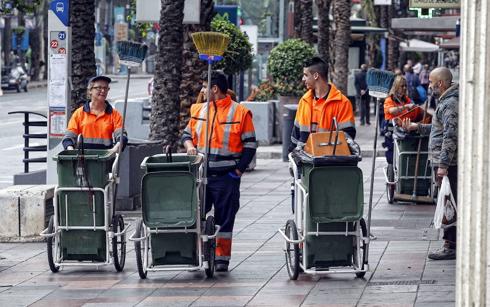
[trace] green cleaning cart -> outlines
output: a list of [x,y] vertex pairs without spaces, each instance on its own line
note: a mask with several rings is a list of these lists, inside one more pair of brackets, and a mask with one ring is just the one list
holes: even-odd
[[[434,178],[429,158],[430,153],[428,148],[429,136],[422,136],[414,132],[407,133],[395,127],[393,134],[394,145],[393,156],[393,164],[390,164],[384,168],[388,201],[390,204],[395,201],[419,203],[434,203],[436,198],[435,195],[436,191]],[[420,141],[420,151],[418,150],[419,146]]]
[[[290,279],[296,280],[300,272],[315,275],[337,273],[354,273],[359,277],[363,277],[368,270],[367,253],[367,246],[369,242],[365,221],[363,217],[363,173],[356,165],[360,159],[359,155],[336,156],[334,148],[333,155],[313,156],[302,150],[296,150],[289,154],[289,160],[294,182],[294,191],[293,202],[294,218],[287,221],[284,228],[278,230],[285,240],[285,247],[286,265]],[[319,143],[319,146],[332,145],[331,141]]]
[[40,234],[47,238],[47,250],[49,266],[52,272],[56,272],[61,268],[67,266],[84,266],[97,267],[105,265],[114,264],[117,271],[122,271],[125,264],[126,243],[125,236],[126,229],[122,215],[115,214],[114,191],[118,180],[113,176],[114,168],[117,163],[118,155],[106,150],[84,149],[86,150],[64,150],[53,158],[57,163],[58,185],[55,189],[54,198],[54,214],[49,221],[48,227]]
[[136,228],[129,240],[134,241],[137,265],[139,274],[142,279],[146,278],[148,271],[190,271],[205,270],[207,277],[212,277],[214,273],[215,245],[216,236],[219,231],[219,226],[215,224],[213,215],[206,216],[204,206],[201,202],[204,185],[202,183],[203,157],[199,155],[172,154],[168,153],[146,157],[140,167],[146,171],[142,179],[141,198],[142,202],[142,219],[136,224]]

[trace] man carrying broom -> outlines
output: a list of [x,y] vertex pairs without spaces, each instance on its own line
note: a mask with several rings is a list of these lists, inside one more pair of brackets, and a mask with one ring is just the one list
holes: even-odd
[[330,131],[332,120],[335,117],[337,121],[338,129],[343,131],[353,139],[356,137],[355,120],[351,102],[332,84],[328,82],[327,69],[327,65],[320,57],[314,57],[306,62],[303,71],[303,80],[308,90],[299,102],[293,129],[291,135],[292,147],[288,149],[291,151],[296,147],[303,147],[308,139],[310,133],[325,131]]
[[257,145],[251,112],[247,109],[233,100],[227,95],[228,85],[225,74],[213,70],[211,75],[210,92],[207,92],[207,87],[203,84],[203,94],[209,98],[209,121],[211,125],[207,126],[207,103],[195,104],[191,106],[191,118],[183,134],[182,141],[189,155],[206,152],[206,130],[208,129],[209,136],[208,167],[207,172],[208,182],[206,186],[206,199],[205,208],[208,213],[214,204],[216,224],[221,226],[216,242],[216,272],[227,272],[231,256],[232,234],[235,218],[239,208],[240,184],[240,178],[255,155]]

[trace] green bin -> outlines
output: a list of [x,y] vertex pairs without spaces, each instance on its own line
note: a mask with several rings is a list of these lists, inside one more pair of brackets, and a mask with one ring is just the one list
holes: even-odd
[[[104,188],[108,183],[114,160],[114,155],[107,150],[101,150],[87,149],[82,156],[78,150],[66,150],[61,152],[53,158],[57,162],[58,184],[60,188],[78,187],[93,188]],[[100,191],[60,191],[58,195],[58,225],[63,226],[94,226],[104,226],[104,194]],[[74,229],[70,230],[62,230],[60,238],[62,255],[64,260],[85,261],[97,261],[102,262],[106,261],[106,232],[102,230],[85,230]]]
[[[363,178],[362,171],[356,166],[326,166],[314,167],[309,164],[304,164],[302,170],[302,181],[309,195],[309,202],[306,211],[307,227],[309,232],[346,232],[346,223],[349,231],[354,231],[354,223],[363,217]],[[335,266],[352,266],[352,258],[356,237],[352,235],[307,235],[306,239],[305,253],[307,269],[314,268],[323,268]]]
[[[141,192],[142,214],[144,224],[151,229],[166,230],[182,230],[182,232],[151,234],[151,254],[154,265],[188,265],[197,266],[199,262],[197,246],[199,239],[198,235],[195,231],[199,214],[198,210],[197,183],[199,168],[203,160],[201,156],[195,156],[183,154],[176,154],[171,157],[164,154],[160,154],[144,158],[141,167],[147,173],[143,176]],[[191,229],[195,232],[185,232]]]
[[400,194],[407,194],[412,195],[413,192],[414,178],[402,178],[405,177],[414,177],[415,173],[417,154],[419,140],[421,140],[421,148],[419,156],[419,163],[417,175],[418,177],[425,176],[430,178],[423,179],[419,178],[417,180],[417,187],[416,196],[428,196],[430,193],[431,177],[432,171],[428,162],[428,146],[429,136],[420,137],[422,136],[412,136],[398,140],[399,155],[398,160],[398,174],[400,178],[397,188],[397,192]]
[[60,187],[98,187],[103,188],[108,182],[115,156],[110,151],[106,150],[86,149],[83,155],[80,155],[80,150],[65,150],[53,157],[53,160],[57,161],[58,185]]

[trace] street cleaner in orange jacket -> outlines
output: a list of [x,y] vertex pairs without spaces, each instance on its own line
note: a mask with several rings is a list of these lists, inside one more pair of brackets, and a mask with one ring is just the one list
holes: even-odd
[[85,103],[73,113],[69,122],[62,144],[65,149],[74,149],[77,143],[78,136],[83,135],[84,149],[109,149],[114,153],[118,152],[122,136],[123,145],[128,142],[125,134],[122,130],[122,118],[119,112],[113,108],[106,100],[108,94],[111,78],[104,76],[97,76],[90,79],[87,90],[87,95],[90,100]]
[[[257,145],[251,112],[247,109],[233,100],[227,94],[228,86],[225,74],[214,71],[211,77],[211,81],[209,120],[211,124],[209,128],[208,184],[206,189],[206,212],[210,211],[213,204],[216,224],[221,226],[216,243],[216,271],[223,272],[228,271],[228,267],[231,256],[232,235],[235,218],[239,208],[240,186],[240,178],[255,155]],[[208,128],[206,120],[207,104],[203,103],[191,105],[191,118],[183,134],[182,141],[189,155],[205,152],[205,135]],[[208,95],[207,90],[204,95]]]
[[289,149],[291,151],[296,147],[302,148],[305,145],[310,133],[331,131],[332,119],[336,118],[339,130],[343,131],[354,140],[356,133],[354,115],[351,102],[332,84],[328,83],[327,70],[327,65],[320,57],[314,57],[306,62],[303,71],[303,80],[308,90],[300,100],[298,106],[291,137],[292,144]]

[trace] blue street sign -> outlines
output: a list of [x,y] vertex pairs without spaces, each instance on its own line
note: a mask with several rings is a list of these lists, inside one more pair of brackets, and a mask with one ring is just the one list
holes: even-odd
[[58,34],[58,38],[61,40],[65,40],[66,38],[66,32],[62,31],[61,30]]
[[69,0],[52,0],[50,4],[50,8],[63,24],[68,27],[69,25]]

